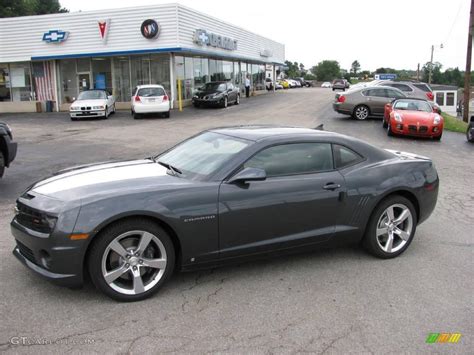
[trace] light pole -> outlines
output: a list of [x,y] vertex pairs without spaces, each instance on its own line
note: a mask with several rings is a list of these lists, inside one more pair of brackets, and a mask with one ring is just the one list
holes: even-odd
[[[433,61],[433,56],[435,47],[433,44],[431,47],[431,57],[429,71],[429,82],[427,83],[431,84],[432,80],[432,73],[434,64]],[[443,49],[443,44],[442,44],[438,47],[441,49]]]

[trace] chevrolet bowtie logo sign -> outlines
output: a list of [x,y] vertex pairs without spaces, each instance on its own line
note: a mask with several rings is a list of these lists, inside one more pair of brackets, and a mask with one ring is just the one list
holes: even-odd
[[69,32],[65,31],[57,30],[49,30],[49,31],[43,34],[43,36],[42,40],[48,43],[59,43],[64,41],[67,39]]
[[208,32],[205,30],[199,29],[194,32],[194,42],[199,45],[204,46],[204,45],[229,50],[237,50],[237,40],[236,40],[223,36]]

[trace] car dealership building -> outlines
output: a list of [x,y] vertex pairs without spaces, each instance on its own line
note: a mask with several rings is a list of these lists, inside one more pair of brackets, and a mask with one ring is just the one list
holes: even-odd
[[275,78],[284,64],[285,50],[284,45],[207,15],[178,4],[166,4],[141,7],[0,19],[0,112],[36,112],[41,101],[43,109],[66,110],[81,91],[94,88],[107,90],[116,97],[117,108],[129,108],[133,87],[144,84],[162,84],[172,97],[172,102],[176,105],[179,86],[182,100],[190,100],[195,89],[206,82],[221,80],[231,81],[243,90],[244,79],[248,74],[255,92],[265,92],[265,78]]

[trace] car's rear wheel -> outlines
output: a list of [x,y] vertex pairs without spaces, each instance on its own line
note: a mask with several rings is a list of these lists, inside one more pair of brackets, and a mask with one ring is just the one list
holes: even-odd
[[223,100],[222,106],[223,108],[227,108],[228,106],[228,98],[226,95]]
[[394,136],[394,134],[391,128],[391,125],[389,121],[387,124],[387,136]]
[[3,154],[0,150],[0,177],[2,177],[4,173],[5,167],[5,159]]
[[135,119],[139,119],[141,117],[140,114],[139,114],[135,112],[133,114],[133,118]]
[[360,105],[355,108],[353,113],[353,117],[359,120],[364,120],[368,118],[370,113],[370,111],[368,107],[364,105]]
[[237,105],[241,104],[240,103],[240,95],[237,95],[237,97],[235,103]]
[[405,251],[411,242],[416,232],[417,218],[413,204],[404,197],[396,195],[383,200],[375,209],[369,221],[363,241],[363,245],[368,252],[377,257],[385,259],[396,257]]
[[164,113],[163,116],[165,118],[169,118],[170,116],[170,111],[168,111]]
[[145,219],[135,219],[118,222],[111,226],[97,236],[89,255],[88,262],[89,273],[95,286],[108,296],[119,301],[138,301],[149,297],[159,290],[173,272],[175,261],[175,253],[173,244],[169,236],[163,229],[153,222]]

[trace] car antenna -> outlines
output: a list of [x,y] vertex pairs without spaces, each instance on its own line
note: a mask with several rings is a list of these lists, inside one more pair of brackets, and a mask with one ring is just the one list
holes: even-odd
[[317,130],[324,131],[324,126],[323,128],[324,124],[321,124],[319,125],[313,129]]

